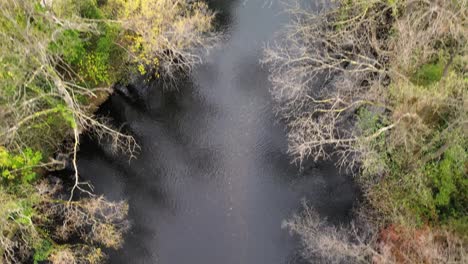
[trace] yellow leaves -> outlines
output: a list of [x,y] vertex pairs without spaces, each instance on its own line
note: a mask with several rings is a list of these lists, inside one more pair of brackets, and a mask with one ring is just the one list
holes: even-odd
[[9,158],[9,154],[5,147],[1,146],[0,147],[0,166],[3,166],[3,164],[7,164]]
[[[109,0],[107,5],[119,9],[117,18],[129,32],[126,37],[131,41],[129,48],[136,62],[147,66],[158,67],[160,64],[159,58],[171,62],[175,60],[174,56],[182,56],[188,50],[203,42],[203,37],[202,35],[212,30],[213,13],[209,11],[208,6],[204,3],[199,1],[195,2],[184,0]],[[138,65],[140,73],[144,71]]]
[[98,53],[92,52],[94,53],[88,53],[79,63],[79,72],[81,76],[82,76],[95,85],[102,83],[106,84],[110,84],[109,68],[104,54]]
[[146,74],[146,70],[144,65],[140,64],[138,66],[138,71],[139,71],[141,75],[145,75]]
[[128,36],[129,41],[130,39],[131,44],[129,48],[132,53],[137,53],[141,50],[143,45],[142,45],[144,40],[143,39],[141,36]]

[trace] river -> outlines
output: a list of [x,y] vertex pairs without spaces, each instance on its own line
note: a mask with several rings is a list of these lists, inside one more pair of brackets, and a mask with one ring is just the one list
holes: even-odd
[[84,138],[79,155],[79,168],[83,179],[91,181],[95,187],[95,192],[116,200],[127,199],[130,206],[129,218],[133,224],[122,250],[110,252],[110,263],[211,264],[272,264],[295,263],[296,239],[280,228],[282,221],[301,208],[301,199],[305,198],[325,216],[336,222],[347,221],[356,193],[350,177],[339,174],[331,164],[306,164],[303,170],[291,163],[286,153],[287,144],[284,127],[278,122],[272,109],[267,72],[259,63],[263,47],[287,21],[288,17],[281,14],[281,5],[275,1],[255,0],[217,0],[210,3],[218,11],[220,27],[226,31],[226,38],[215,51],[210,54],[205,63],[192,73],[189,81],[180,84],[179,92],[163,92],[152,83],[138,85],[139,100],[132,100],[116,92],[101,108],[99,114],[109,116],[133,134],[142,148],[138,157],[130,162],[126,156],[111,153],[108,147],[88,138]]

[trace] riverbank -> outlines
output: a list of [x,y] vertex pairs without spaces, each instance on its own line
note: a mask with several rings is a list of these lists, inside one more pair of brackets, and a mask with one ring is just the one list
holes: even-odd
[[[48,1],[25,1],[7,0],[0,3],[1,48],[0,59],[0,163],[0,257],[2,263],[16,263],[50,261],[54,263],[98,263],[106,259],[101,248],[118,248],[122,243],[122,236],[128,228],[127,213],[128,207],[125,202],[112,202],[94,195],[90,186],[80,180],[76,156],[79,149],[81,134],[85,132],[107,142],[112,142],[112,149],[133,157],[139,148],[133,137],[122,133],[100,117],[93,114],[112,91],[109,87],[118,82],[125,82],[125,76],[153,74],[152,78],[160,78],[170,83],[176,72],[189,70],[202,60],[197,50],[204,48],[209,51],[217,37],[211,33],[213,14],[203,3],[188,1],[156,0],[134,1],[130,2],[113,0],[103,2],[91,0],[79,1],[58,0]],[[56,178],[44,176],[41,172],[62,169],[67,159],[72,169],[70,189]]]
[[286,222],[285,226],[303,238],[304,257],[314,259],[318,257],[332,262],[347,261],[355,263],[439,263],[465,263],[466,256],[468,204],[467,193],[467,107],[466,55],[467,45],[466,33],[467,1],[405,1],[339,1],[334,5],[309,7],[301,5],[298,1],[287,7],[294,20],[276,44],[266,48],[264,61],[270,68],[270,79],[273,85],[272,94],[276,101],[278,112],[288,125],[289,152],[298,163],[308,160],[338,159],[338,165],[344,170],[351,172],[365,194],[357,213],[356,224],[349,229],[332,227],[317,215],[314,209],[306,205],[303,213]]

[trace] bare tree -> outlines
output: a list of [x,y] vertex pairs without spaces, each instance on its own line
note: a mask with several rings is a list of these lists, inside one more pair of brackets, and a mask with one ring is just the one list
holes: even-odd
[[359,230],[353,223],[348,227],[337,228],[328,223],[320,217],[318,213],[304,202],[302,212],[283,222],[283,228],[287,228],[292,233],[299,235],[302,244],[302,248],[301,252],[304,258],[310,260],[311,262],[319,260],[325,263],[371,263],[374,256],[379,255],[372,247],[375,242],[377,232],[372,228]]
[[[109,201],[101,197],[93,197],[71,202],[59,198],[63,192],[63,182],[56,180],[45,179],[36,184],[33,188],[25,187],[18,193],[10,193],[4,189],[0,189],[0,200],[3,204],[0,208],[0,259],[1,263],[25,263],[45,240],[54,249],[49,259],[54,263],[84,263],[88,264],[99,263],[105,258],[105,254],[100,250],[99,245],[116,249],[123,244],[123,234],[129,229],[129,221],[127,220],[128,206],[125,201],[115,202]],[[28,209],[23,204],[34,203],[30,205],[33,209]],[[29,211],[34,209],[34,215]],[[69,242],[61,245],[65,241]]]
[[[412,65],[420,65],[427,62],[437,51],[435,46],[439,39],[449,39],[456,44],[453,52],[463,52],[466,48],[466,27],[462,27],[466,14],[466,1],[459,1],[460,9],[449,1],[398,1],[393,5],[375,1],[353,1],[352,4],[339,3],[340,8],[324,4],[306,8],[298,0],[287,6],[287,13],[291,15],[292,21],[278,37],[278,41],[266,47],[263,62],[270,69],[271,93],[277,104],[277,111],[280,117],[286,120],[288,127],[289,151],[296,161],[300,162],[309,157],[317,160],[336,155],[340,157],[340,165],[351,167],[360,162],[360,156],[368,150],[369,142],[404,124],[422,124],[422,118],[417,113],[409,111],[396,113],[394,107],[388,100],[388,85],[392,82],[408,83],[408,60],[413,61]],[[389,122],[374,133],[363,135],[356,127],[357,111],[364,108],[388,117]],[[394,22],[400,35],[398,39],[389,36]],[[405,15],[396,21],[395,12],[401,12]],[[414,56],[414,50],[421,50],[422,54],[418,57]],[[460,11],[454,12],[455,7]]]
[[468,251],[463,240],[446,231],[426,228],[420,229],[411,229],[403,227],[390,226],[380,231],[360,213],[356,214],[357,220],[348,226],[335,227],[320,216],[315,209],[305,203],[301,213],[293,215],[290,219],[284,221],[282,226],[294,234],[298,235],[302,244],[301,253],[304,258],[312,263],[376,263],[380,264],[407,263],[466,263],[468,259]]
[[[277,111],[287,122],[289,130],[290,153],[300,162],[311,155],[315,160],[329,157],[337,152],[345,159],[357,151],[355,146],[359,139],[349,120],[357,109],[363,106],[370,106],[385,109],[384,102],[381,102],[382,84],[389,74],[381,59],[375,55],[374,51],[381,48],[379,43],[367,45],[380,23],[371,23],[371,18],[358,8],[349,10],[353,12],[354,24],[336,20],[334,10],[326,6],[315,6],[320,11],[314,11],[303,8],[298,1],[288,7],[287,11],[292,17],[292,22],[280,36],[282,40],[266,48],[263,63],[268,64],[270,71],[270,79],[273,85],[271,92],[278,105]],[[388,127],[369,137],[374,138],[392,127]],[[384,13],[390,11],[384,8],[378,12]],[[338,26],[343,27],[337,30]]]

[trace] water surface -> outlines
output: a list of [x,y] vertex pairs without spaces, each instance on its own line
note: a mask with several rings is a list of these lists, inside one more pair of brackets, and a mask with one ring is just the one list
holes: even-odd
[[263,46],[288,20],[281,13],[281,6],[275,1],[254,0],[233,1],[219,0],[210,2],[220,13],[220,22],[229,35],[218,49],[209,56],[206,63],[193,72],[189,80],[180,86],[177,93],[162,93],[156,84],[140,84],[137,88],[141,97],[136,101],[115,93],[99,112],[110,116],[134,135],[142,148],[139,158],[128,163],[126,157],[112,154],[107,146],[88,139],[82,144],[79,156],[79,166],[82,177],[94,183],[97,193],[102,193],[111,199],[125,199],[129,201],[132,227],[122,250],[110,254],[110,263],[211,264],[278,264],[295,262],[294,252],[297,242],[281,226],[281,222],[300,208],[301,198],[306,198],[325,215],[337,220],[345,219],[353,202],[354,194],[349,178],[339,175],[331,165],[317,164],[301,172],[297,166],[291,164],[287,154],[284,127],[276,121],[272,108],[266,71],[259,64]]

